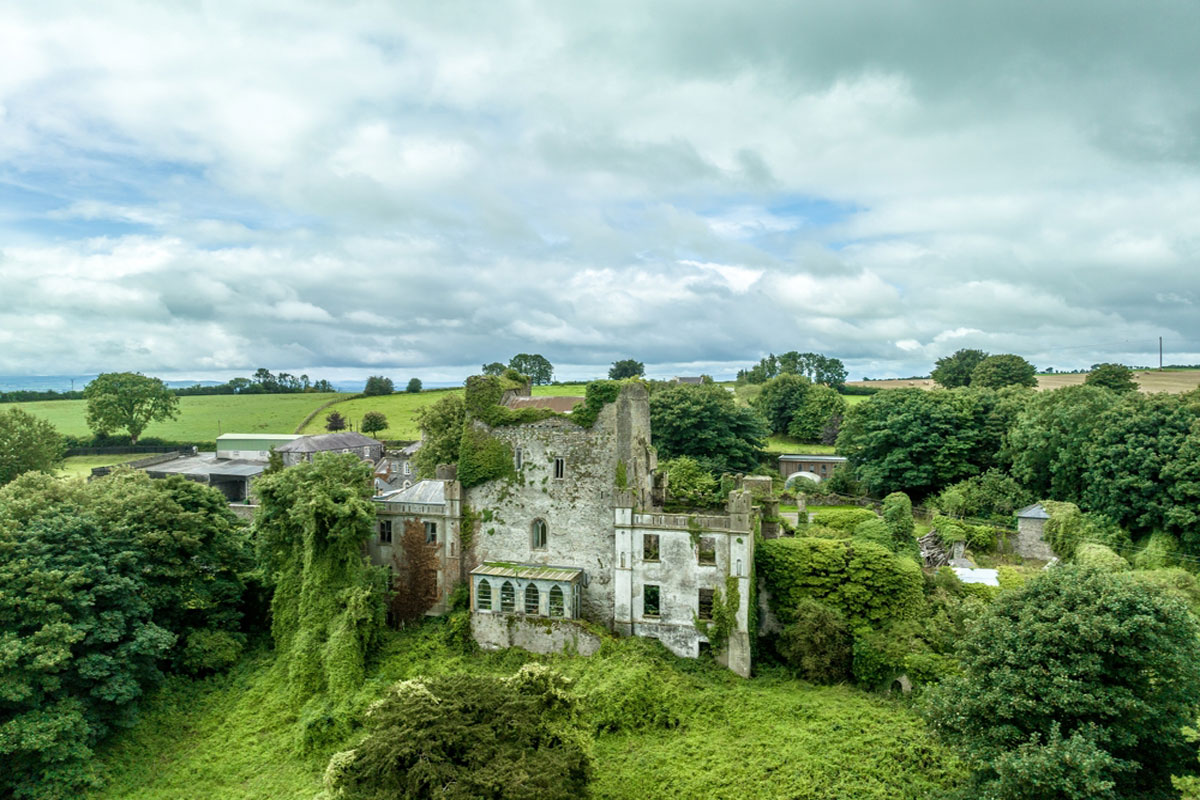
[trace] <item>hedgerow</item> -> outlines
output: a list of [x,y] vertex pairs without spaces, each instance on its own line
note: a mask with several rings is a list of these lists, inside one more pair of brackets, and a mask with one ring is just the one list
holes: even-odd
[[872,510],[864,508],[856,508],[852,509],[828,509],[815,513],[812,519],[811,524],[848,532],[852,532],[857,525],[865,521],[878,518]]

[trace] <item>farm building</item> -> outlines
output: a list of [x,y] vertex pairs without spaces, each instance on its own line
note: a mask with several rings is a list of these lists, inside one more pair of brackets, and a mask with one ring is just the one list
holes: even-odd
[[818,481],[828,478],[837,466],[846,463],[846,458],[841,456],[818,454],[784,454],[779,456],[778,467],[782,476],[786,479],[797,473],[808,473],[803,476]]
[[227,433],[216,437],[216,456],[220,459],[237,459],[257,461],[267,461],[271,450],[304,437],[298,434],[255,434]]
[[1014,552],[1021,557],[1048,561],[1056,557],[1044,537],[1044,526],[1050,515],[1039,502],[1018,510],[1015,514],[1018,524],[1018,531],[1014,544]]
[[305,461],[312,461],[314,455],[321,452],[352,453],[374,464],[382,457],[384,447],[381,442],[356,432],[338,432],[317,435],[301,436],[274,449],[282,456],[285,466],[289,466]]

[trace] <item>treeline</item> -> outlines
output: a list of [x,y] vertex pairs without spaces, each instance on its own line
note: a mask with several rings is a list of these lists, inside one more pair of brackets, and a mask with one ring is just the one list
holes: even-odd
[[236,377],[222,384],[204,385],[173,389],[173,394],[180,396],[239,394],[253,394],[314,393],[325,393],[337,391],[327,379],[311,380],[307,374],[296,376],[286,372],[273,373],[265,368],[259,368],[250,378]]
[[741,383],[761,384],[780,375],[798,375],[806,377],[815,383],[822,384],[841,390],[845,383],[847,376],[846,368],[840,359],[825,356],[817,353],[790,351],[777,356],[771,353],[752,368],[737,371],[736,380]]

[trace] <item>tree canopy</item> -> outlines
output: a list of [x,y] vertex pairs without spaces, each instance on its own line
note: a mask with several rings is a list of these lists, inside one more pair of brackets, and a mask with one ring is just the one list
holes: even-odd
[[626,359],[613,362],[608,374],[609,379],[613,380],[617,380],[642,376],[645,370],[643,362],[637,361],[633,359]]
[[1104,387],[1119,393],[1129,392],[1138,390],[1138,385],[1134,379],[1132,370],[1122,364],[1112,363],[1102,363],[1093,366],[1083,382],[1087,385]]
[[339,412],[335,410],[326,415],[325,420],[325,429],[330,432],[334,432],[344,430],[348,427],[344,416]]
[[951,355],[938,359],[931,375],[932,379],[945,388],[954,388],[970,385],[974,369],[989,355],[983,351],[975,349],[960,349]]
[[513,356],[507,366],[526,376],[536,385],[542,385],[551,383],[553,379],[553,366],[546,358],[539,354],[527,354],[523,353]]
[[378,411],[368,411],[363,416],[360,425],[361,432],[368,435],[388,429],[389,425],[386,415]]
[[422,382],[419,378],[413,377],[408,383],[405,390],[408,393],[418,393],[422,391]]
[[737,406],[731,394],[721,386],[713,384],[677,385],[653,393],[649,401],[653,442],[661,457],[667,459],[679,456],[691,456],[707,470],[717,473],[753,470],[757,465],[768,428],[759,414],[752,409]]
[[380,376],[369,376],[363,390],[363,394],[367,396],[376,396],[392,394],[395,390],[394,383],[391,378]]
[[753,399],[752,406],[766,421],[769,429],[772,433],[781,434],[787,433],[797,411],[804,405],[811,383],[806,377],[793,373],[785,373],[770,379],[763,384],[761,392]]
[[418,476],[422,478],[434,478],[438,464],[457,464],[466,415],[465,402],[462,395],[448,393],[433,404],[422,409],[418,415],[418,421],[423,442],[412,460]]
[[1007,798],[1178,798],[1170,777],[1197,773],[1197,746],[1184,731],[1194,725],[1200,704],[1200,640],[1196,620],[1180,602],[1127,575],[1068,566],[1048,572],[1019,589],[1002,594],[966,636],[960,656],[962,671],[932,690],[927,712],[937,731],[958,747],[972,770],[972,782],[964,796]]
[[989,355],[976,365],[971,374],[971,386],[996,389],[1013,385],[1032,387],[1037,386],[1036,371],[1034,366],[1020,356],[1012,354],[1000,354],[998,355]]
[[65,447],[63,439],[54,426],[48,421],[17,408],[12,408],[0,413],[0,487],[26,472],[35,471],[51,474],[62,462]]
[[502,375],[508,367],[504,364],[500,362],[492,362],[481,366],[481,373],[485,375],[498,376]]
[[790,351],[777,356],[771,354],[761,359],[757,365],[747,370],[738,370],[737,381],[755,384],[762,383],[778,376],[791,374],[805,376],[815,383],[824,384],[839,390],[844,386],[847,374],[844,364],[840,359],[829,357],[815,353]]
[[151,422],[177,418],[178,410],[178,399],[160,379],[148,377],[141,373],[105,373],[98,376],[85,387],[84,396],[87,401],[86,421],[89,427],[100,437],[117,430],[125,430],[130,434],[131,443],[135,444],[142,433]]

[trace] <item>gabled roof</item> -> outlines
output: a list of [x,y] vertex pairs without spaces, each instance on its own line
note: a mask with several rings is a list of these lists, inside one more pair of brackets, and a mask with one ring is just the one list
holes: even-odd
[[485,562],[472,570],[470,574],[494,577],[504,577],[528,580],[574,581],[582,574],[583,570],[576,568],[494,562],[490,563]]
[[366,446],[380,446],[380,442],[356,432],[337,432],[324,434],[305,436],[276,448],[276,452],[310,453],[348,449],[357,449]]
[[422,480],[406,488],[395,490],[375,497],[374,500],[382,502],[436,505],[443,505],[445,501],[445,482],[438,480]]
[[1019,518],[1050,519],[1050,515],[1040,503],[1035,503],[1019,510],[1015,512],[1015,516]]

